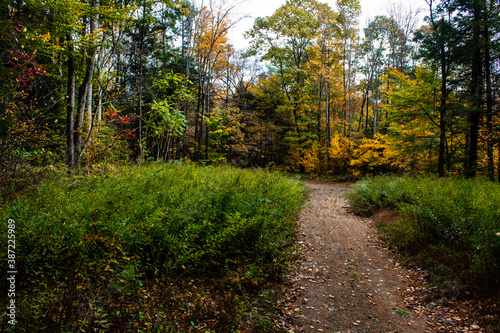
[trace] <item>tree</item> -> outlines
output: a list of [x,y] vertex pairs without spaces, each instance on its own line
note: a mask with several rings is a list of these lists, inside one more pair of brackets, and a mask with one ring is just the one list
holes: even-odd
[[129,24],[126,28],[127,35],[125,41],[124,59],[117,59],[120,61],[117,69],[124,79],[120,83],[124,90],[129,90],[128,97],[133,103],[124,106],[131,112],[136,112],[138,116],[138,137],[137,144],[139,161],[144,158],[144,152],[147,139],[143,132],[143,120],[149,110],[145,107],[152,101],[151,92],[147,90],[152,84],[153,77],[157,74],[162,67],[166,67],[170,60],[173,47],[173,40],[178,32],[178,22],[185,16],[190,15],[189,10],[190,6],[185,0],[137,0],[136,6],[133,15],[136,19]]
[[249,55],[261,55],[263,60],[269,60],[273,68],[273,72],[280,78],[282,88],[287,97],[295,126],[295,131],[299,131],[300,108],[307,97],[303,92],[307,79],[306,64],[309,60],[312,53],[312,45],[319,27],[318,16],[319,3],[314,0],[308,0],[297,2],[287,1],[285,5],[279,7],[271,17],[257,18],[253,27],[246,35],[252,39]]
[[198,91],[197,104],[195,118],[195,133],[196,151],[195,160],[200,160],[201,156],[202,142],[205,135],[206,149],[206,155],[208,155],[208,131],[205,130],[205,119],[209,116],[213,85],[215,78],[227,68],[228,64],[225,62],[232,50],[227,37],[228,30],[237,23],[230,20],[231,11],[234,9],[234,5],[228,6],[224,3],[218,4],[211,0],[208,7],[201,7],[194,18],[193,37],[193,55],[197,77],[196,83]]
[[[492,108],[492,99],[488,104],[488,90],[492,83],[485,82],[486,77],[491,70],[491,49],[498,48],[498,33],[500,29],[500,24],[498,18],[498,5],[486,0],[477,0],[468,2],[456,0],[452,2],[452,6],[459,13],[453,18],[462,35],[471,37],[463,40],[458,49],[459,61],[467,70],[467,97],[470,102],[468,112],[469,127],[468,136],[468,156],[465,167],[465,173],[467,177],[475,177],[477,169],[479,136],[482,119],[486,113],[487,122],[491,119],[488,108]],[[491,161],[491,143],[488,150],[490,161],[490,178],[494,177],[491,173],[492,168]],[[491,37],[496,36],[496,40]]]
[[439,104],[440,97],[439,90],[440,82],[435,69],[428,67],[416,67],[413,79],[393,67],[384,77],[389,83],[383,86],[382,91],[386,99],[391,102],[382,105],[389,115],[389,134],[394,142],[391,149],[395,151],[400,160],[400,166],[408,165],[413,172],[433,164],[435,155],[434,144],[440,130],[440,114],[441,108]]
[[340,46],[342,57],[342,84],[344,100],[342,107],[343,111],[344,127],[344,134],[350,138],[352,121],[352,101],[351,97],[356,73],[354,63],[356,56],[358,45],[358,37],[357,32],[358,18],[361,13],[361,9],[359,0],[337,0],[337,7],[339,12],[337,21],[340,31]]
[[[365,38],[361,46],[361,53],[364,57],[365,64],[362,69],[362,70],[367,81],[367,92],[371,91],[371,100],[373,116],[373,129],[372,127],[373,136],[377,134],[379,121],[378,106],[380,97],[379,90],[379,86],[381,85],[380,78],[385,69],[385,53],[386,49],[388,25],[390,21],[386,16],[377,16],[373,21],[369,23],[367,28],[365,28]],[[366,126],[368,126],[368,110],[365,117],[367,117]],[[367,104],[367,111],[368,109],[368,102]]]
[[414,60],[415,51],[415,46],[412,40],[418,21],[418,15],[421,10],[416,10],[410,6],[405,8],[401,3],[392,3],[388,12],[389,22],[388,26],[389,56],[390,61],[389,66],[397,69],[401,72],[408,74],[416,67],[409,62]]
[[[320,124],[321,114],[318,97],[328,84],[326,80],[330,79],[328,66],[335,52],[329,49],[333,45],[332,38],[337,35],[335,16],[329,7],[314,0],[296,2],[288,1],[271,16],[257,19],[253,27],[246,35],[251,38],[251,47],[247,55],[260,55],[263,60],[269,61],[271,74],[274,82],[278,83],[282,92],[286,98],[285,103],[279,107],[279,111],[289,115],[293,125],[289,130],[286,140],[291,156],[297,156],[288,159],[298,171],[305,171],[305,164],[311,164],[304,159],[309,156],[314,160],[319,159],[309,153],[310,148],[320,153],[318,124]],[[319,78],[324,84],[317,84]],[[329,86],[327,96],[333,87]],[[318,67],[322,74],[318,76]],[[329,123],[329,114],[325,120]],[[318,49],[318,43],[322,44]],[[320,60],[314,59],[319,56]],[[330,110],[329,105],[326,110]]]
[[[487,144],[488,172],[488,176],[491,181],[494,181],[495,177],[494,162],[494,154],[493,150],[494,146],[494,138],[495,136],[493,126],[494,110],[493,112],[494,98],[493,76],[494,60],[496,57],[497,61],[500,57],[500,24],[497,23],[500,19],[500,9],[495,2],[495,1],[491,0],[486,2],[486,7],[484,11],[484,23],[482,35],[485,47],[484,50],[484,60],[485,80],[486,84],[485,88],[486,98],[486,120],[487,134],[486,138]],[[500,182],[500,158],[499,156],[498,177]]]
[[2,83],[0,90],[0,190],[3,194],[5,188],[16,188],[16,183],[12,181],[18,174],[24,174],[23,169],[29,169],[29,164],[37,164],[51,155],[45,151],[50,145],[57,146],[60,142],[49,132],[57,127],[53,112],[46,112],[46,99],[39,96],[41,84],[47,79],[47,69],[40,64],[40,60],[36,53],[37,49],[29,45],[29,26],[18,8],[2,3],[0,9],[0,60],[0,79]]
[[450,76],[454,73],[453,83],[459,87],[464,101],[461,107],[468,123],[465,142],[466,152],[464,167],[464,174],[468,177],[473,177],[477,174],[480,149],[480,134],[484,115],[486,115],[486,126],[487,136],[486,141],[488,161],[488,172],[490,179],[494,178],[492,138],[493,138],[492,114],[491,81],[491,47],[495,48],[499,41],[490,38],[499,32],[498,15],[498,7],[485,0],[464,1],[459,0],[441,2],[436,6],[429,0],[431,32],[424,36],[421,35],[423,55],[428,59],[438,63],[441,70],[440,130],[441,134],[440,145],[439,174],[444,175],[444,155],[446,136],[449,88]]
[[183,101],[194,99],[190,91],[184,84],[184,78],[180,75],[170,71],[166,72],[161,72],[159,76],[153,80],[154,87],[160,92],[151,105],[151,109],[145,120],[145,132],[155,140],[155,144],[151,149],[156,149],[156,160],[161,158],[165,161],[172,159],[172,155],[171,150],[174,144],[174,140],[184,135],[184,131],[187,126],[187,119],[180,108]]
[[441,82],[440,89],[440,100],[439,123],[440,133],[439,148],[438,173],[440,177],[444,176],[445,170],[445,150],[447,138],[446,132],[447,128],[447,116],[449,88],[448,87],[450,74],[453,68],[456,64],[456,60],[454,48],[457,44],[458,35],[455,27],[451,19],[453,15],[453,9],[446,5],[448,3],[443,3],[435,8],[432,0],[428,0],[430,15],[429,20],[431,31],[419,31],[416,36],[422,43],[421,50],[421,54],[428,59],[431,59],[439,65]]
[[[319,18],[320,26],[315,47],[315,55],[311,63],[311,72],[317,73],[318,91],[318,133],[322,132],[321,123],[323,118],[321,109],[324,108],[324,119],[326,150],[326,169],[330,171],[330,160],[331,126],[332,102],[331,104],[332,88],[335,88],[335,67],[339,68],[337,52],[335,48],[340,33],[340,29],[337,23],[338,19],[338,15],[333,12],[331,8],[326,5],[319,10]],[[319,138],[321,139],[320,133]]]

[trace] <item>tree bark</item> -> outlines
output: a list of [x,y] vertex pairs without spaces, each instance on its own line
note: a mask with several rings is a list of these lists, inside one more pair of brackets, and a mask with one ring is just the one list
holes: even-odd
[[439,123],[440,131],[439,151],[438,164],[438,173],[439,177],[443,177],[445,169],[445,156],[446,134],[446,124],[447,102],[447,61],[446,56],[445,41],[441,39],[440,43],[441,61],[441,87],[440,110],[440,125]]
[[[487,139],[487,148],[488,170],[488,176],[491,182],[495,180],[494,160],[493,145],[493,105],[492,90],[491,67],[491,58],[490,53],[491,49],[490,30],[488,24],[485,24],[484,30],[483,34],[485,43],[484,66],[485,70],[486,90],[486,117]],[[484,19],[486,23],[488,19],[488,10],[485,10]],[[490,6],[494,6],[493,1],[491,1]]]
[[[76,121],[74,131],[75,159],[74,166],[78,165],[81,160],[84,148],[82,145],[83,127],[87,96],[90,89],[92,82],[95,60],[96,49],[95,45],[91,45],[88,49],[86,57],[86,66],[84,78],[79,88],[78,101],[78,106],[76,114]],[[90,36],[97,30],[97,20],[94,16],[90,16]],[[98,7],[98,0],[92,0],[91,5],[94,9]]]
[[67,151],[66,162],[69,168],[74,167],[74,163],[75,161],[74,156],[75,152],[74,139],[74,119],[75,97],[75,61],[73,53],[74,52],[73,41],[72,36],[68,34],[66,37],[69,51],[67,66],[68,70],[68,74],[67,95],[68,95],[67,110],[66,132],[67,138]]
[[479,24],[482,19],[480,4],[476,3],[474,5],[474,23],[472,39],[472,45],[473,49],[472,56],[472,68],[471,75],[470,92],[474,107],[469,114],[469,146],[467,167],[465,173],[467,178],[472,178],[476,176],[477,170],[478,148],[480,114],[480,110],[482,103],[482,61],[480,44],[481,30]]
[[329,102],[330,94],[330,86],[329,81],[327,81],[326,90],[326,104],[325,108],[326,118],[326,133],[327,161],[327,171],[331,170],[330,169],[330,150],[331,138],[330,117],[330,106]]

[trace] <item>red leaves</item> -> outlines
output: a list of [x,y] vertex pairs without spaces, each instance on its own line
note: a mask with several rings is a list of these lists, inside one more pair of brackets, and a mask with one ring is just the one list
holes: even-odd
[[118,116],[118,112],[116,111],[111,111],[108,109],[104,110],[106,111],[105,114],[104,118],[105,120],[110,121],[117,117]]
[[122,125],[128,125],[136,116],[125,115],[123,116],[118,116],[116,120],[115,120],[117,124]]
[[107,114],[104,118],[109,121],[117,125],[119,129],[119,137],[126,139],[129,138],[135,138],[136,136],[134,133],[136,129],[129,129],[123,128],[129,126],[127,125],[132,125],[134,120],[141,117],[137,115],[118,115],[118,111],[112,110],[107,110]]
[[136,129],[131,129],[133,130],[121,130],[120,133],[120,137],[125,138],[125,140],[128,136],[130,138],[134,138],[137,136],[134,133]]
[[19,85],[23,89],[30,87],[33,79],[37,76],[47,76],[45,68],[35,63],[35,53],[27,53],[23,50],[15,49],[17,50],[11,50],[10,55],[8,62],[11,67],[19,71],[17,77],[13,78]]
[[131,124],[132,123],[134,119],[140,118],[140,116],[136,115],[128,115],[130,114],[124,115],[119,115],[117,111],[112,110],[114,111],[107,110],[107,114],[105,117],[106,120],[111,121],[118,125],[122,125],[122,126]]
[[7,62],[7,66],[11,68],[13,76],[11,77],[11,81],[17,83],[18,87],[22,89],[30,89],[34,79],[38,76],[47,76],[45,68],[37,64],[35,59],[36,57],[35,52],[29,52],[24,49],[23,40],[23,35],[26,30],[23,26],[22,22],[18,21],[14,22],[11,17],[8,22],[0,21],[0,24],[6,24],[7,26],[5,33],[0,33],[0,45],[9,51]]

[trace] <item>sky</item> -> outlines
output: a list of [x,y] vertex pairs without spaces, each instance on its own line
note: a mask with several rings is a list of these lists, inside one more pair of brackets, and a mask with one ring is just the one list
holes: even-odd
[[[271,16],[276,9],[285,4],[286,0],[244,0],[237,4],[233,12],[235,17],[242,17],[246,15],[250,16],[239,21],[229,34],[230,40],[236,49],[243,49],[249,46],[249,42],[243,38],[242,34],[252,28],[254,20],[258,17]],[[391,3],[401,3],[403,7],[409,7],[411,3],[412,10],[420,8],[423,10],[419,17],[422,21],[428,11],[428,6],[424,0],[360,0],[362,13],[359,22],[361,27],[365,27],[368,21],[378,15],[386,15]],[[320,2],[328,3],[334,9],[336,0],[320,0]]]

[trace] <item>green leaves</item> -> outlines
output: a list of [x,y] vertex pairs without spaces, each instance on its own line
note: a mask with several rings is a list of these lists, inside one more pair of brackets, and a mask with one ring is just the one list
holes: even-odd
[[[287,248],[293,244],[296,228],[296,216],[305,198],[304,189],[300,183],[278,174],[265,171],[238,170],[227,167],[197,167],[193,165],[154,164],[146,166],[123,167],[104,175],[53,179],[45,182],[33,196],[21,200],[2,212],[1,219],[7,221],[10,217],[16,221],[16,245],[20,262],[19,268],[30,294],[22,297],[24,304],[36,303],[44,310],[44,318],[29,306],[19,313],[20,318],[34,317],[42,328],[50,322],[49,318],[63,318],[56,322],[64,327],[77,319],[83,306],[86,310],[112,312],[118,304],[121,309],[143,308],[144,297],[140,302],[136,298],[154,286],[165,290],[164,282],[170,288],[187,276],[194,278],[200,275],[211,278],[217,283],[230,275],[242,283],[248,278],[253,284],[257,274],[261,282],[279,277],[286,268]],[[0,240],[6,244],[7,224],[0,224]],[[123,323],[130,319],[124,313],[113,320]],[[0,251],[0,261],[6,258],[6,251]],[[47,298],[45,291],[52,292],[53,297]],[[20,325],[31,324],[27,321],[20,321]],[[154,306],[158,307],[162,300],[157,300]],[[86,324],[96,328],[97,323]],[[245,274],[253,270],[256,274]],[[135,324],[145,321],[137,319]]]
[[[182,135],[183,131],[186,127],[187,123],[187,119],[180,110],[174,108],[173,103],[166,100],[156,101],[151,105],[151,110],[152,114],[150,120],[145,124],[149,125],[153,133],[153,135],[158,137],[164,135],[164,134],[178,136]],[[154,122],[152,121],[154,118]]]
[[392,244],[410,255],[424,259],[429,268],[436,269],[440,265],[447,266],[447,270],[456,276],[441,276],[446,279],[459,277],[464,281],[472,281],[485,285],[485,281],[489,281],[493,290],[500,277],[500,238],[497,234],[500,230],[500,185],[482,180],[470,180],[429,177],[391,177],[386,176],[368,179],[358,182],[350,196],[352,208],[355,212],[368,215],[381,209],[391,209],[396,211],[399,217],[396,221],[381,221],[381,227]]

